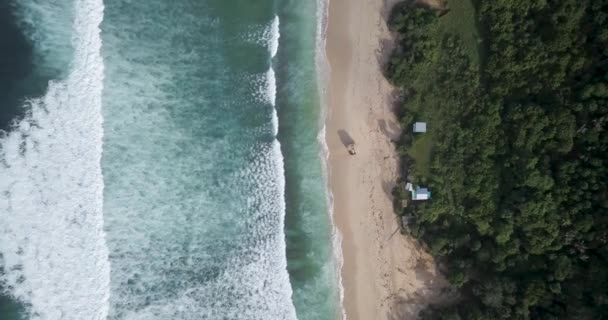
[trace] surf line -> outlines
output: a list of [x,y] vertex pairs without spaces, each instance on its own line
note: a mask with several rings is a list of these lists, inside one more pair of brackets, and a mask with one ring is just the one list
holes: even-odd
[[278,183],[278,189],[280,200],[280,230],[282,231],[280,243],[280,249],[283,253],[282,259],[283,271],[287,276],[286,280],[288,283],[289,292],[288,293],[291,304],[288,309],[290,314],[289,319],[297,319],[292,298],[293,292],[287,271],[286,241],[285,236],[285,221],[286,209],[285,190],[286,186],[284,166],[284,156],[281,150],[281,145],[278,139],[279,125],[278,111],[276,106],[277,84],[274,66],[274,61],[279,49],[280,29],[280,19],[276,14],[265,36],[270,56],[270,65],[266,75],[266,95],[272,107],[272,133],[274,137],[272,148],[275,166],[275,172],[277,172]]

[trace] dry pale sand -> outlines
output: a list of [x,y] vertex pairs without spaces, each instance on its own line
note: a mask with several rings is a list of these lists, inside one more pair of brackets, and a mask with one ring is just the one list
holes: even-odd
[[[348,320],[401,319],[415,319],[417,314],[428,303],[442,301],[441,291],[447,286],[445,279],[438,273],[433,260],[413,238],[399,234],[397,220],[392,208],[391,190],[398,175],[398,160],[391,140],[398,137],[401,130],[392,110],[394,92],[381,73],[381,64],[390,50],[392,41],[384,20],[395,0],[330,0],[327,36],[327,55],[330,67],[329,99],[326,138],[330,153],[329,166],[329,179],[334,201],[334,218],[342,235],[344,304]],[[344,146],[352,139],[356,144],[357,155],[351,157]]]

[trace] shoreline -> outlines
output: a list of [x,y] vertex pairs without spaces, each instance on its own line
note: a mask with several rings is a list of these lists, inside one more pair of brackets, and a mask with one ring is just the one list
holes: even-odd
[[[391,142],[400,136],[399,123],[393,112],[393,89],[383,76],[381,67],[387,53],[393,41],[384,22],[396,0],[332,0],[326,3],[327,14],[325,44],[326,65],[327,69],[325,88],[321,93],[325,102],[325,142],[327,149],[327,172],[331,218],[337,229],[336,236],[342,253],[336,255],[341,277],[342,310],[348,320],[395,319],[414,319],[422,308],[430,303],[440,301],[440,292],[447,287],[447,282],[439,273],[433,260],[413,238],[399,234],[396,216],[393,211],[391,191],[399,174],[399,159]],[[344,146],[350,141],[356,142],[357,155],[350,156]]]
[[342,235],[335,221],[334,208],[334,198],[330,181],[330,149],[327,143],[327,122],[329,110],[329,101],[330,79],[331,67],[329,61],[327,50],[327,35],[329,15],[329,7],[331,0],[316,0],[317,7],[316,14],[317,22],[316,35],[315,62],[317,70],[317,86],[319,95],[321,112],[320,125],[320,129],[317,136],[317,140],[321,148],[320,161],[321,159],[325,184],[326,196],[327,212],[331,228],[331,244],[334,270],[338,293],[338,304],[335,309],[337,318],[343,320],[347,319],[346,312],[344,305],[344,288],[342,272],[344,260],[342,250]]

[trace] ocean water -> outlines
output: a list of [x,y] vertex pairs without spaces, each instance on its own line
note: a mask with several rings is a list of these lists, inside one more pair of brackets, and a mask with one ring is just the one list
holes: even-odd
[[61,11],[47,11],[35,1],[30,2],[27,6],[10,1],[0,1],[0,71],[0,101],[2,105],[0,111],[0,130],[8,130],[14,122],[24,117],[26,111],[23,107],[27,98],[43,96],[47,88],[48,81],[62,77],[72,56],[72,48],[69,34],[65,33],[66,28],[55,28],[59,32],[51,33],[46,33],[35,27],[34,20],[46,25],[55,23],[70,26],[73,22],[70,8],[63,6]]
[[335,319],[340,317],[339,277],[324,174],[318,58],[323,10],[317,2],[285,0],[146,0],[16,0],[0,8],[10,19],[14,43],[22,43],[21,67],[3,81],[28,90],[14,90],[0,99],[12,102],[1,107],[6,126],[0,136],[0,319]]
[[321,157],[325,157],[322,148],[325,139],[322,124],[323,114],[320,103],[323,93],[318,64],[321,63],[323,51],[322,42],[324,37],[322,23],[325,18],[325,4],[310,1],[282,0],[279,14],[290,18],[282,24],[281,33],[287,35],[281,43],[281,49],[277,57],[277,77],[279,85],[277,100],[279,111],[279,138],[282,142],[282,149],[285,156],[286,196],[287,209],[286,216],[286,229],[288,268],[294,293],[294,301],[299,319],[342,319],[340,304],[339,275],[338,271],[339,261],[334,250],[339,248],[328,213],[329,208],[324,167]]

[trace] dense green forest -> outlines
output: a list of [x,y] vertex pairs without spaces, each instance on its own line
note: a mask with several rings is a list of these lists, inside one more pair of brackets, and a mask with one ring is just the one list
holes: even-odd
[[[431,188],[434,197],[428,201],[418,201],[397,211],[409,222],[404,230],[421,239],[440,260],[451,283],[459,289],[461,299],[450,305],[428,307],[422,314],[423,319],[608,319],[608,136],[606,132],[608,121],[608,0],[482,0],[472,3],[468,0],[453,0],[440,10],[409,2],[395,6],[388,25],[398,36],[398,45],[386,67],[386,75],[392,83],[401,88],[404,98],[399,107],[402,126],[406,129],[398,145],[404,164],[403,179]],[[427,121],[428,133],[413,135],[410,127],[414,121]],[[399,199],[409,197],[401,187],[395,191]]]

